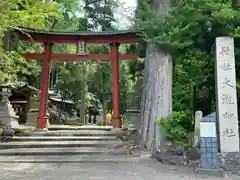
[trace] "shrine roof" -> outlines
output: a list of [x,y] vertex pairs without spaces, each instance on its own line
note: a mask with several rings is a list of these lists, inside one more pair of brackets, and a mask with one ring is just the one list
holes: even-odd
[[34,95],[35,94],[39,93],[39,90],[36,88],[32,86],[26,84],[26,85],[23,86],[18,88],[17,90],[23,92],[27,92]]
[[107,35],[112,35],[127,34],[132,33],[136,34],[141,32],[140,31],[130,30],[124,30],[106,31],[88,31],[70,32],[52,31],[48,31],[40,29],[21,28],[18,28],[15,30],[22,32],[20,31],[27,33],[45,34],[48,35],[71,35],[86,36],[90,36]]
[[113,42],[117,42],[125,44],[138,42],[141,38],[141,33],[140,31],[132,30],[127,30],[107,31],[103,31],[95,32],[89,31],[71,32],[49,31],[38,29],[20,28],[16,28],[13,32],[17,33],[20,40],[32,42],[40,42],[49,41],[55,43],[75,43],[78,41],[85,41],[88,43],[104,44]]

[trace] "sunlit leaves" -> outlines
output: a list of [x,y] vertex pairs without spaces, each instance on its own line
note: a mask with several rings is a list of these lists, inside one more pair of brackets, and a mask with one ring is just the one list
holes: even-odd
[[61,17],[61,13],[59,11],[60,5],[54,2],[43,3],[42,1],[38,0],[18,0],[16,4],[13,0],[11,5],[16,7],[11,9],[10,8],[9,17],[12,19],[13,23],[9,26],[14,27],[23,26],[27,27],[36,28],[45,28],[47,24],[46,23],[46,19],[50,17],[54,17],[59,18]]
[[[2,39],[5,31],[21,26],[33,28],[47,28],[46,19],[52,17],[57,18],[61,18],[61,14],[59,11],[59,6],[56,2],[52,1],[45,2],[40,0],[2,0],[0,4],[1,13],[0,14],[0,25],[1,23],[0,32],[0,38]],[[17,54],[26,51],[33,51],[39,50],[39,46],[27,46],[21,43],[12,43],[12,49],[11,47],[12,52],[8,52],[8,55],[3,53],[2,45],[0,48],[0,60],[1,64],[0,66],[4,67],[1,72],[0,80],[0,84],[7,83],[14,81],[26,81],[27,77],[33,75],[31,74],[37,75],[39,72],[39,67],[36,63],[32,62],[27,62]]]

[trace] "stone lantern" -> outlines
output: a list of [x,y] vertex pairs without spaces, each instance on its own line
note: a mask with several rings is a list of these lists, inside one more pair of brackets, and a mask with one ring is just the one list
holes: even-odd
[[132,105],[128,106],[128,107],[125,113],[124,114],[124,128],[127,129],[136,129],[136,127],[138,123],[140,120],[140,112],[139,108],[135,105]]
[[18,117],[14,111],[14,110],[11,104],[10,105],[9,97],[12,95],[11,90],[9,87],[2,87],[0,93],[0,124],[3,126],[9,126],[13,128],[13,129],[20,128],[20,125],[18,123]]

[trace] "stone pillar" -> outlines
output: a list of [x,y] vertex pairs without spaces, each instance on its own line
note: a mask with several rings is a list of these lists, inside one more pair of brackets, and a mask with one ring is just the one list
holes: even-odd
[[194,138],[193,147],[195,148],[199,146],[200,134],[200,122],[202,118],[202,111],[196,111],[195,114],[195,121],[194,134]]
[[216,72],[217,106],[218,129],[219,141],[219,148],[221,155],[221,166],[226,170],[238,171],[240,175],[240,164],[239,141],[238,114],[237,104],[236,85],[235,59],[234,46],[234,39],[230,37],[217,37],[216,40],[216,61],[215,66]]
[[236,83],[235,63],[234,46],[234,42],[233,38],[229,37],[217,37],[216,40],[216,78],[217,100],[217,112],[219,131],[220,149],[220,153],[239,152],[239,145],[238,114],[237,106]]
[[11,95],[11,90],[8,88],[3,87],[0,93],[1,98],[2,97],[0,101],[0,124],[3,126],[9,126],[13,128],[13,129],[20,128],[20,126],[18,122],[18,117],[14,111],[14,109],[10,103],[9,99],[8,99]]

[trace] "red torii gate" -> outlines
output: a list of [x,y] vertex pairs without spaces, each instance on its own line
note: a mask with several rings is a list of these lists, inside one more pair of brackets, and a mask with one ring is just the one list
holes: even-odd
[[[19,39],[26,42],[35,43],[42,43],[44,46],[44,53],[28,53],[24,55],[25,58],[31,60],[43,60],[42,79],[40,95],[40,103],[39,114],[36,125],[36,129],[45,129],[47,120],[47,113],[48,87],[50,71],[50,61],[73,61],[96,60],[111,60],[112,66],[112,93],[113,113],[112,120],[114,128],[121,128],[120,108],[119,104],[120,100],[119,81],[119,60],[130,60],[138,58],[135,54],[123,54],[119,53],[119,48],[120,44],[130,44],[137,43],[141,38],[139,32],[133,31],[125,31],[103,32],[79,32],[75,33],[59,32],[50,32],[39,30],[25,29],[15,30]],[[74,44],[78,45],[79,42],[83,42],[86,44],[107,44],[111,46],[111,51],[107,54],[88,54],[84,55],[72,54],[57,54],[52,52],[52,48],[54,44],[62,43],[67,44]]]

